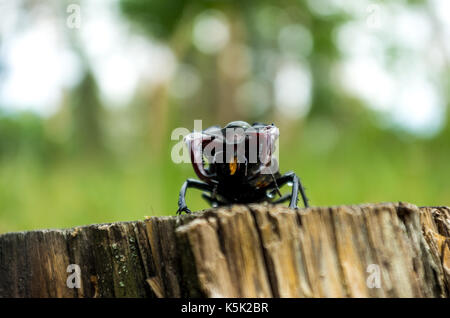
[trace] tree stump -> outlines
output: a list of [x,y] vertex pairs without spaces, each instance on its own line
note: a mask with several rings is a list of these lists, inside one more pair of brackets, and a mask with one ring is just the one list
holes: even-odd
[[408,203],[386,204],[322,207],[294,210],[278,205],[239,205],[214,209],[179,217],[152,217],[142,221],[83,226],[64,230],[45,230],[0,234],[0,297],[448,297],[450,288],[450,209],[446,207],[417,207]]

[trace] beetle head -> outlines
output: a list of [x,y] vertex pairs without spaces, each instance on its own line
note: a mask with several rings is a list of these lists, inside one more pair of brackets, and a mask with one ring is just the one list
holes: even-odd
[[[271,165],[273,160],[272,156],[275,149],[275,143],[279,135],[279,129],[274,125],[268,125],[260,123],[256,123],[252,125],[242,121],[229,122],[225,127],[215,126],[210,127],[201,132],[193,132],[186,136],[185,140],[191,155],[191,160],[194,170],[200,179],[211,184],[219,181],[225,178],[231,178],[250,179],[262,173]],[[271,173],[277,172],[270,170]]]

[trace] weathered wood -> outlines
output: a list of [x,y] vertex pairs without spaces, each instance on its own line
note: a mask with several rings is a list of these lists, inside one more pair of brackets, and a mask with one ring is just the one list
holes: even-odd
[[[405,203],[392,204],[372,204],[353,206],[316,207],[294,211],[283,206],[261,205],[236,206],[214,209],[179,217],[153,217],[143,221],[93,225],[64,230],[33,231],[0,235],[0,297],[448,297],[450,288],[450,209],[446,207],[418,207]],[[66,282],[71,272],[66,272],[69,264],[80,265],[81,288],[69,288]],[[375,283],[379,272],[379,286]]]

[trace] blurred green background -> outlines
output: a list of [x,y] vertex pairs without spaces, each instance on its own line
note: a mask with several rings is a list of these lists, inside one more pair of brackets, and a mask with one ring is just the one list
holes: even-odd
[[[190,164],[175,164],[171,159],[171,150],[178,140],[171,140],[171,132],[178,127],[193,129],[194,119],[201,119],[204,127],[236,120],[274,122],[280,129],[280,165],[282,171],[294,170],[301,177],[313,206],[394,201],[407,201],[419,205],[450,205],[450,129],[449,120],[450,2],[446,0],[424,1],[304,0],[263,1],[166,0],[76,1],[0,0],[0,232],[141,219],[145,216],[173,215],[177,209],[178,192],[184,180],[195,175]],[[196,190],[188,192],[188,204],[192,210],[207,208]]]

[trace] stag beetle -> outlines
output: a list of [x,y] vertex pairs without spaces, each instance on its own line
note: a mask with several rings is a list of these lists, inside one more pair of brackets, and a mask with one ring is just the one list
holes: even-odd
[[[279,135],[279,130],[274,124],[268,125],[260,123],[249,124],[243,121],[229,122],[223,129],[219,126],[212,126],[200,132],[193,132],[187,135],[184,140],[188,147],[194,171],[201,180],[187,179],[182,186],[179,194],[178,209],[177,214],[191,212],[186,205],[185,195],[188,188],[194,188],[203,190],[202,197],[214,207],[238,203],[266,202],[279,203],[290,200],[289,208],[297,208],[298,192],[300,191],[305,207],[308,207],[308,200],[300,180],[294,172],[288,172],[282,176],[279,171],[277,160],[273,156],[275,148],[275,143]],[[292,183],[292,193],[282,196],[278,188],[288,183]],[[279,198],[275,199],[275,194],[279,194]]]

